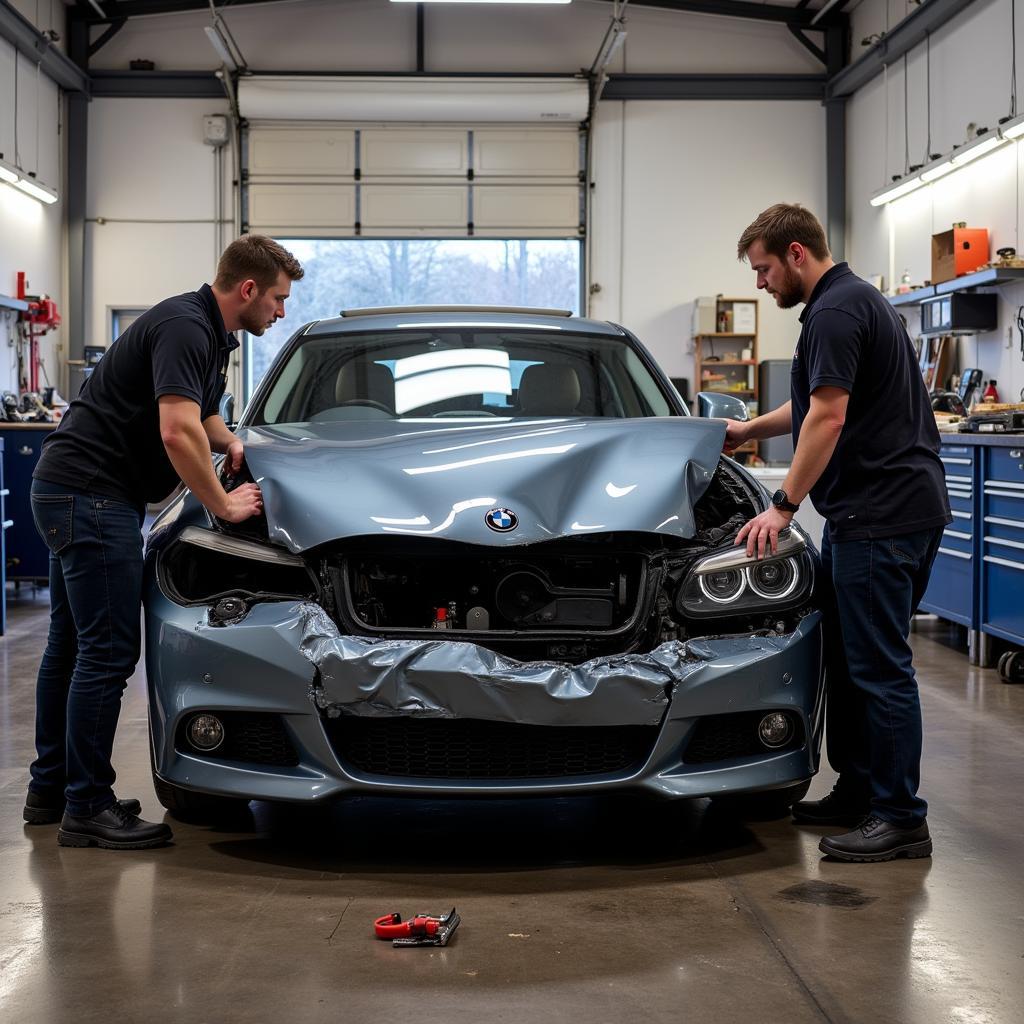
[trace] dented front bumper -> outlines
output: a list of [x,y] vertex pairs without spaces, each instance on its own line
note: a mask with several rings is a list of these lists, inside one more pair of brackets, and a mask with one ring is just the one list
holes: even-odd
[[[664,644],[650,653],[598,658],[579,666],[517,662],[471,644],[443,639],[386,641],[338,635],[330,618],[315,606],[280,601],[255,605],[245,620],[229,626],[210,626],[206,608],[178,606],[154,588],[148,601],[146,650],[155,769],[160,778],[186,789],[252,799],[315,801],[358,792],[457,795],[645,791],[665,797],[696,797],[782,788],[812,776],[818,767],[823,705],[820,613],[806,615],[791,634],[775,637],[738,635]],[[568,759],[559,774],[475,775],[463,760],[448,778],[442,761],[403,774],[402,759],[372,758],[388,735],[420,721],[437,736],[457,734],[465,747],[465,726],[481,723],[477,749],[496,735],[513,748],[520,734],[531,750],[540,737],[613,736],[618,729],[640,739],[630,762],[600,770],[600,762]],[[281,733],[288,756],[257,763],[236,747],[205,753],[189,748],[183,727],[200,710],[270,724]],[[776,751],[750,740],[752,723],[779,710],[794,724],[794,739]],[[353,756],[338,737],[370,727],[374,738],[358,748],[372,756]]]

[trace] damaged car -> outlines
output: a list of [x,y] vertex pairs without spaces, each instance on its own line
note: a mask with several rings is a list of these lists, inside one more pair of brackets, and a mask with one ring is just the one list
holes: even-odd
[[306,325],[284,346],[236,427],[246,451],[243,472],[224,486],[258,482],[266,514],[234,526],[215,519],[186,491],[170,504],[149,533],[146,558],[146,652],[154,781],[163,806],[181,815],[215,815],[249,799],[317,803],[350,794],[487,795],[646,793],[669,798],[710,797],[777,814],[802,797],[818,766],[823,708],[821,617],[813,598],[817,553],[797,524],[783,533],[777,553],[757,562],[733,542],[741,525],[768,505],[765,489],[723,452],[724,422],[692,415],[642,344],[623,327],[551,311],[422,308],[356,311]]

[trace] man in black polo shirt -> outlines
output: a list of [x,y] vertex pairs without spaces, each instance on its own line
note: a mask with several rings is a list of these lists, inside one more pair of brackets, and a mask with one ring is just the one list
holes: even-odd
[[243,448],[218,414],[230,353],[239,344],[229,332],[244,329],[258,336],[283,315],[292,282],[304,276],[298,261],[272,239],[250,235],[234,241],[222,254],[213,286],[165,300],[139,317],[107,352],[45,446],[34,474],[31,496],[34,522],[50,551],[51,622],[37,681],[36,750],[23,817],[33,824],[61,822],[57,840],[61,845],[137,849],[163,844],[172,838],[167,825],[141,821],[139,801],[114,798],[111,752],[123,691],[140,655],[143,554],[141,527],[147,502],[161,501],[181,480],[214,516],[235,523],[262,513],[260,488],[251,482],[226,492],[215,472],[210,454],[222,451],[234,473],[242,467]]
[[776,549],[778,537],[807,496],[828,524],[822,547],[822,604],[825,614],[828,699],[826,718],[829,761],[840,776],[832,792],[822,800],[797,803],[792,810],[798,822],[852,826],[853,831],[820,840],[823,853],[845,860],[873,861],[930,855],[932,847],[926,819],[927,804],[918,795],[922,741],[921,711],[908,638],[911,617],[925,589],[944,526],[951,522],[935,421],[910,340],[895,310],[875,288],[854,275],[846,263],[833,263],[819,220],[799,206],[779,204],[763,212],[740,236],[737,255],[748,259],[758,283],[784,309],[805,302],[792,370],[791,402],[749,422],[727,424],[727,451],[746,441],[792,432],[795,450],[791,469],[768,510],[744,525],[736,540],[759,558]]

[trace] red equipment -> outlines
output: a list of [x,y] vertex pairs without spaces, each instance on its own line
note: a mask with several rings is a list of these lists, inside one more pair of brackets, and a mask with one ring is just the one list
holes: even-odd
[[39,369],[40,363],[38,339],[50,331],[57,329],[62,321],[55,302],[47,296],[31,296],[26,294],[27,283],[25,272],[17,272],[17,299],[29,302],[29,310],[19,313],[19,319],[29,343],[29,377],[27,381],[21,378],[21,370],[19,366],[19,385],[22,389],[37,393],[39,389]]
[[403,922],[400,914],[396,913],[389,914],[376,919],[374,925],[376,937],[382,939],[392,939],[394,947],[433,946],[446,946],[450,938],[460,923],[461,920],[454,907],[447,915],[441,916],[418,915],[411,919]]

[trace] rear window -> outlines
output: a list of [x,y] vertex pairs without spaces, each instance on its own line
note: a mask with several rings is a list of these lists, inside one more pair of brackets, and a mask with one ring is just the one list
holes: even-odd
[[599,335],[475,328],[460,330],[414,329],[305,339],[276,363],[248,421],[251,425],[318,422],[349,419],[524,418],[577,416],[618,418],[674,415],[660,384],[625,339]]

